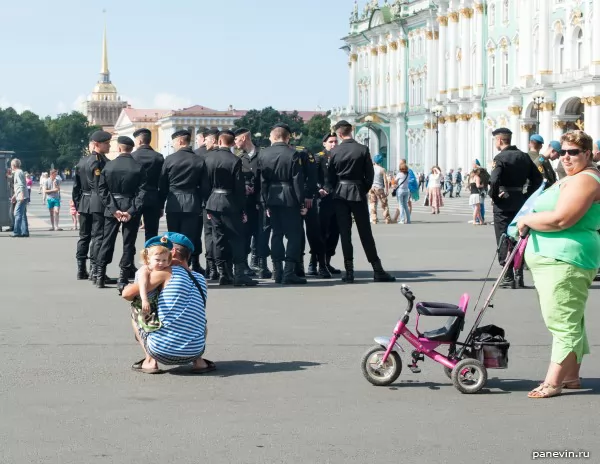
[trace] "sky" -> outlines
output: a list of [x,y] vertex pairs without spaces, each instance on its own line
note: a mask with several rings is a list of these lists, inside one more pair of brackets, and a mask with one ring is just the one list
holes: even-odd
[[279,110],[324,110],[347,105],[348,85],[348,58],[341,39],[349,30],[348,19],[353,7],[353,0],[180,0],[169,2],[165,0],[28,0],[22,1],[0,0],[0,108],[13,107],[19,112],[28,109],[42,116],[69,112],[90,94],[99,77],[103,28],[106,19],[109,67],[112,81],[122,98],[136,108],[178,109],[195,105],[224,110],[230,105],[240,110],[272,106]]

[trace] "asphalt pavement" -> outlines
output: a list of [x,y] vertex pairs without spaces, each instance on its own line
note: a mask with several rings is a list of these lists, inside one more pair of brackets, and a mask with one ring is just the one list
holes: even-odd
[[[396,284],[374,283],[357,235],[354,240],[358,281],[355,285],[313,279],[304,287],[281,287],[265,281],[257,288],[210,288],[207,314],[209,323],[206,357],[217,364],[218,370],[205,376],[186,376],[186,367],[172,368],[165,375],[151,376],[132,372],[129,366],[143,356],[131,332],[128,304],[119,298],[115,288],[97,290],[88,281],[75,281],[75,231],[70,231],[66,188],[62,222],[63,232],[48,232],[45,209],[35,193],[30,210],[31,238],[13,240],[6,231],[0,235],[2,292],[0,342],[4,360],[0,378],[0,463],[134,463],[369,463],[376,462],[427,463],[530,463],[533,451],[590,451],[590,462],[600,462],[600,446],[597,438],[600,384],[600,316],[597,310],[598,284],[591,291],[586,321],[593,354],[583,362],[584,389],[546,400],[529,400],[526,393],[542,380],[549,362],[551,338],[543,324],[534,289],[500,290],[484,321],[503,327],[511,344],[508,370],[490,370],[487,388],[472,396],[457,392],[438,364],[425,360],[420,375],[409,372],[409,355],[403,354],[404,370],[391,387],[373,387],[361,375],[360,358],[378,336],[389,336],[405,306],[399,284],[408,283],[419,300],[456,303],[465,291],[472,296],[466,328],[476,319],[473,307],[494,256],[493,228],[468,225],[463,212],[467,199],[457,199],[435,216],[416,206],[412,225],[376,225],[374,231],[383,266],[399,278]],[[445,318],[422,318],[423,328],[443,325]],[[544,462],[582,462],[575,459],[538,459]],[[500,269],[494,264],[487,290]],[[332,262],[342,266],[341,249]],[[141,250],[144,233],[140,233],[137,243]],[[108,273],[117,274],[115,262]]]

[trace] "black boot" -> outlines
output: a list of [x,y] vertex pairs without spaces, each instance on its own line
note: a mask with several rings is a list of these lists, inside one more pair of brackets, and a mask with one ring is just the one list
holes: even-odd
[[193,271],[201,274],[205,276],[206,272],[204,268],[200,265],[199,256],[197,255],[193,255],[191,261],[191,266]]
[[219,279],[219,273],[216,266],[215,262],[211,259],[207,259],[207,266],[208,280],[211,281],[218,281]]
[[258,277],[262,279],[269,279],[273,276],[271,272],[268,268],[267,259],[265,258],[258,258]]
[[93,282],[94,284],[95,282],[95,265],[94,263],[90,261],[90,267],[89,271],[88,280]]
[[77,273],[77,280],[86,280],[89,278],[89,274],[88,274],[86,265],[86,261],[85,259],[81,259],[77,261],[78,270]]
[[516,283],[517,288],[525,288],[523,270],[521,269],[515,269],[514,273],[515,277]]
[[119,295],[121,295],[123,290],[129,283],[128,276],[129,276],[131,271],[130,268],[121,268],[119,276],[117,283],[117,287]]
[[250,260],[250,265],[249,267],[257,273],[260,271],[259,263],[259,259],[260,259],[256,254],[252,254]]
[[342,278],[342,282],[343,281],[347,283],[354,283],[354,271],[353,260],[344,260],[345,274]]
[[504,288],[515,288],[516,284],[514,276],[514,272],[512,268],[509,268],[505,276],[501,282],[500,281],[500,286]]
[[295,266],[295,275],[302,278],[306,277],[306,275],[304,267],[304,262],[303,260],[301,261],[296,263]]
[[281,261],[273,261],[273,268],[272,277],[275,282],[275,283],[280,284],[282,283],[283,275],[283,265]]
[[294,285],[301,284],[306,284],[307,280],[305,278],[298,275],[298,264],[300,263],[295,263],[290,261],[286,261],[283,273],[283,277],[282,282],[284,284],[290,284]]
[[331,256],[327,256],[326,260],[326,264],[329,271],[332,275],[334,275],[341,274],[341,270],[336,268],[332,266],[330,262],[331,260]]
[[320,278],[327,279],[332,278],[332,276],[327,266],[326,261],[324,256],[320,256],[318,260],[318,275]]
[[128,269],[127,276],[126,274],[127,279],[134,279],[135,277],[135,275],[138,270],[138,268],[137,268],[132,264]]
[[254,286],[258,285],[258,281],[252,279],[248,276],[246,272],[247,272],[246,268],[248,267],[246,263],[241,263],[243,264],[238,264],[234,265],[234,283],[233,281],[234,286]]
[[96,266],[95,283],[96,287],[99,288],[105,288],[106,284],[106,266]]
[[246,261],[245,260],[242,264],[245,276],[252,277],[256,276],[256,272],[249,266],[248,265]]
[[319,274],[318,271],[317,262],[318,264],[317,255],[315,254],[311,254],[310,261],[307,270],[306,275],[311,276],[316,276]]
[[378,260],[374,262],[373,261],[372,265],[374,272],[374,281],[379,282],[393,282],[397,279],[385,271],[382,266],[380,260]]
[[223,286],[228,285],[232,285],[233,283],[233,279],[231,275],[229,274],[229,270],[225,262],[221,262],[217,264],[218,273],[220,274],[219,281],[219,285]]

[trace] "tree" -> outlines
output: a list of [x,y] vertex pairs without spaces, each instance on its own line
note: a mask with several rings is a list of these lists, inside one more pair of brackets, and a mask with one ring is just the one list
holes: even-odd
[[298,115],[297,111],[290,113],[281,113],[270,106],[260,110],[251,110],[247,112],[245,116],[235,121],[234,125],[234,129],[245,128],[249,129],[257,145],[261,146],[265,146],[269,144],[269,136],[272,126],[278,123],[286,123],[290,128],[292,134],[302,134],[304,129],[304,120]]
[[300,143],[304,146],[312,153],[317,153],[323,150],[323,145],[322,140],[324,135],[331,132],[331,121],[329,118],[329,112],[325,115],[315,115],[305,124],[304,128],[303,137]]
[[[57,168],[73,168],[81,157],[88,146],[89,137],[91,133],[101,128],[94,126],[90,126],[86,116],[79,112],[75,111],[69,114],[61,114],[54,118],[47,117],[45,122],[51,142],[55,148],[55,155],[52,161]],[[47,165],[49,160],[45,160]]]

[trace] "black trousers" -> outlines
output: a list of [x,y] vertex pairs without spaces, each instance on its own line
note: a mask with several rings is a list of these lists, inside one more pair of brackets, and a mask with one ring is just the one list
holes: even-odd
[[168,231],[183,234],[194,244],[195,249],[193,255],[196,256],[201,253],[201,248],[198,244],[199,240],[199,230],[198,232],[199,221],[197,213],[167,213],[166,218]]
[[353,260],[352,229],[352,215],[354,218],[362,245],[368,261],[372,263],[379,260],[375,243],[372,233],[367,201],[349,201],[338,199],[334,199],[335,209],[340,235],[344,260]]
[[[494,210],[493,214],[494,220],[494,228],[496,239],[496,244],[498,245],[503,234],[507,232],[508,227],[516,215],[518,213],[513,211],[509,212]],[[499,247],[498,257],[500,265],[503,266],[506,264],[506,259],[509,252],[509,239],[505,239],[500,249]]]
[[203,213],[204,238],[205,242],[205,255],[207,260],[215,260],[215,252],[213,236],[213,227],[211,221],[208,220],[206,210],[204,210]]
[[156,207],[144,207],[141,211],[141,216],[143,219],[144,225],[145,241],[149,240],[149,239],[158,235],[159,228],[160,214],[160,209]]
[[140,215],[132,216],[130,221],[121,223],[115,217],[106,217],[104,223],[104,239],[101,245],[99,253],[98,262],[99,266],[106,266],[112,262],[117,237],[120,228],[122,228],[123,244],[123,251],[119,266],[122,270],[131,269],[134,264],[136,249],[135,245],[141,220]]
[[271,223],[271,219],[266,214],[265,208],[261,205],[259,205],[258,214],[258,232],[257,236],[253,238],[251,245],[251,251],[259,257],[267,259],[271,255],[271,251],[269,245],[272,230]]
[[[245,254],[247,255],[251,252],[256,255],[256,246],[262,225],[259,221],[259,211],[256,205],[257,204],[249,203],[246,209],[247,221],[244,225],[245,245]],[[254,249],[252,248],[254,243]]]
[[104,213],[93,213],[92,225],[91,234],[90,257],[91,262],[98,265],[100,264],[98,258],[100,250],[104,237],[104,228],[105,220]]
[[88,254],[92,237],[92,233],[93,215],[86,213],[79,213],[79,224],[80,228],[79,233],[79,239],[77,244],[76,259],[79,260],[85,260],[88,258]]
[[318,200],[319,219],[321,230],[321,234],[325,242],[326,256],[329,257],[334,256],[336,251],[340,236],[339,229],[335,213],[335,206],[332,198],[326,198]]
[[302,236],[302,255],[304,255],[306,242],[307,238],[310,248],[310,255],[315,254],[319,256],[325,256],[325,242],[323,237],[320,223],[320,219],[316,203],[313,203],[312,207],[307,210],[307,214],[303,218],[305,229],[305,235]]
[[211,217],[212,237],[214,249],[214,259],[219,264],[231,261],[235,264],[241,264],[246,260],[243,222],[240,214],[226,214],[218,212],[206,211]]
[[[303,228],[302,225],[302,218],[299,207],[277,207],[269,207],[270,213],[270,222],[272,230],[271,245],[272,260],[275,262],[297,262],[301,261]],[[283,241],[284,237],[287,239],[287,247],[284,247]]]

